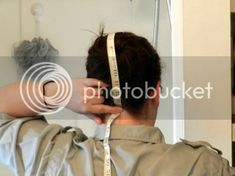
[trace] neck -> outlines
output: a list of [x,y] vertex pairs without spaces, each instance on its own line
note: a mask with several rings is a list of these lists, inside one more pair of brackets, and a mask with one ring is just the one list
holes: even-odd
[[[155,118],[149,117],[145,117],[147,116],[143,114],[137,115],[130,114],[129,112],[125,111],[123,111],[117,118],[113,123],[113,124],[124,125],[141,125],[154,126],[155,122]],[[105,123],[106,123],[108,119],[105,119]]]

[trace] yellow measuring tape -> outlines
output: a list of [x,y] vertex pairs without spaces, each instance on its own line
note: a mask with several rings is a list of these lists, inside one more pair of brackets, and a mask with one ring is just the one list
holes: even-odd
[[[115,105],[121,106],[121,94],[119,76],[117,62],[115,48],[115,44],[114,40],[115,36],[115,33],[114,33],[107,35],[107,49],[109,65],[110,72],[111,76],[112,88],[112,96]],[[120,114],[120,113],[116,114],[112,114],[107,122],[106,127],[105,135],[103,143],[105,155],[104,162],[104,176],[111,176],[111,155],[109,143],[109,139],[111,131],[111,127],[112,123]]]

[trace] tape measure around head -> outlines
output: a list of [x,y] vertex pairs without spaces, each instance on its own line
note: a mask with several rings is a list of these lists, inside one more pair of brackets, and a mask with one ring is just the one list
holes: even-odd
[[[115,105],[121,106],[121,93],[119,77],[117,62],[116,58],[115,45],[114,39],[115,37],[115,33],[111,34],[110,33],[107,37],[107,49],[109,65],[110,72],[111,76],[112,88],[112,96]],[[107,120],[105,135],[103,143],[104,149],[104,155],[105,153],[104,160],[104,176],[111,176],[111,153],[109,143],[109,139],[111,131],[111,127],[112,123],[120,114],[120,113],[116,114],[111,114],[108,121]]]
[[121,94],[120,85],[118,69],[116,55],[115,48],[115,44],[114,40],[115,36],[115,33],[112,33],[107,36],[107,49],[109,65],[110,72],[111,76],[112,88],[112,97],[115,105],[120,106],[121,106]]

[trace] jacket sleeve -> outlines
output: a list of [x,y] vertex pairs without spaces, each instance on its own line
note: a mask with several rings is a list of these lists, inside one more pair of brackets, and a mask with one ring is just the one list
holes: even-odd
[[222,158],[221,160],[220,173],[221,176],[235,176],[235,168],[230,167],[229,162],[226,160]]
[[20,118],[15,118],[5,114],[0,114],[0,162],[7,166],[17,175],[22,175],[25,173],[25,169],[30,167],[30,166],[34,161],[37,156],[35,152],[37,150],[41,143],[39,139],[41,135],[42,130],[46,128],[48,124],[43,116],[32,117]]
[[197,175],[218,176],[235,176],[235,172],[234,168],[230,167],[228,160],[222,157],[222,152],[219,150],[215,148],[210,144],[206,142],[202,141],[192,142],[185,140],[183,140],[183,143],[191,148],[194,152],[199,153],[198,157],[191,170],[191,174],[197,176]]

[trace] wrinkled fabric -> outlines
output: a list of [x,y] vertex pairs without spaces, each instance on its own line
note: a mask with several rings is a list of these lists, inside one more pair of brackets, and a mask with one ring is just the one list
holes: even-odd
[[[104,155],[103,142],[105,130],[105,125],[97,126],[94,138],[87,138],[79,128],[64,128],[58,125],[48,124],[43,116],[31,117],[16,119],[12,117],[2,114],[0,121],[0,161],[10,167],[18,176],[39,176],[43,175],[50,176],[103,176],[103,165]],[[156,127],[142,126],[112,125],[111,130],[110,141],[112,168],[112,176],[119,176],[199,176],[226,176],[235,175],[234,171],[229,165],[227,160],[223,159],[213,147],[202,142],[193,143],[185,140],[174,145],[167,145],[160,130]]]

